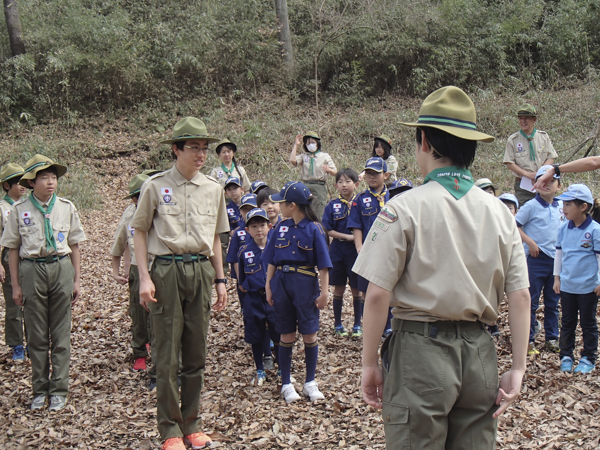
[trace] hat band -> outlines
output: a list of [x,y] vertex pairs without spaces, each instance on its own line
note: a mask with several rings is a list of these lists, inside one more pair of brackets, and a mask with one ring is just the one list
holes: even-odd
[[140,192],[141,190],[141,188],[135,190],[134,191],[129,193],[130,196],[132,196]]
[[437,125],[442,125],[472,130],[476,130],[477,127],[475,123],[469,121],[465,121],[458,119],[448,117],[428,115],[423,116],[419,116],[419,119],[417,121],[418,124]]
[[180,136],[174,137],[171,138],[174,139],[178,139],[187,138],[198,139],[207,138],[210,136],[206,135],[197,135],[185,134]]
[[21,172],[17,173],[16,173],[9,175],[1,180],[0,181],[2,183],[6,182],[8,180],[17,176],[23,175],[25,173],[19,173]]
[[35,164],[28,168],[26,168],[24,172],[27,173],[28,173],[39,167],[47,165],[52,165],[53,163],[47,161],[43,161]]
[[530,111],[524,110],[519,110],[517,114],[518,115],[536,116],[536,113]]

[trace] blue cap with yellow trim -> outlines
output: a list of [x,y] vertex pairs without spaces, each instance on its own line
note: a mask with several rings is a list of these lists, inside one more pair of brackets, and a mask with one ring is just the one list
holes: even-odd
[[270,195],[271,201],[276,203],[287,202],[292,202],[292,203],[308,205],[312,199],[312,195],[309,189],[301,182],[296,181],[286,183],[280,192],[277,194]]
[[245,206],[251,206],[255,208],[257,208],[257,197],[254,193],[249,193],[242,196],[240,205],[239,207],[241,208]]

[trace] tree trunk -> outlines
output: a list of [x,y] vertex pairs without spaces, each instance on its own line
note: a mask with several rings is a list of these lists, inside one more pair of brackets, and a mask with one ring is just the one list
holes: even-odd
[[279,34],[279,39],[283,59],[286,64],[289,77],[293,76],[294,70],[294,61],[288,15],[287,0],[275,0],[276,14],[278,22]]
[[23,34],[19,16],[18,8],[16,0],[4,0],[4,11],[8,32],[12,56],[16,56],[21,54],[25,54],[25,47],[23,39]]

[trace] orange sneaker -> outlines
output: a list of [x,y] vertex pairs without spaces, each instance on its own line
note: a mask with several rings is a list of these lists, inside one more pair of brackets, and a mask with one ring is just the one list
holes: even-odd
[[140,357],[142,358],[136,358],[134,362],[133,369],[135,371],[145,371],[146,369],[146,358],[144,357]]
[[184,436],[183,440],[186,445],[191,445],[192,449],[196,450],[197,449],[201,449],[205,447],[208,443],[212,442],[212,438],[201,432],[197,432],[199,433],[195,433],[185,436]]
[[162,450],[186,450],[186,448],[181,437],[176,437],[174,438],[170,438],[165,441],[162,447]]

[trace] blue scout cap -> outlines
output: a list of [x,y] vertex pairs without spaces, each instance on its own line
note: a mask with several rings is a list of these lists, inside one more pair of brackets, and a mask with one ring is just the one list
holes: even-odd
[[510,193],[502,193],[498,198],[503,201],[509,201],[514,203],[517,210],[519,209],[519,204],[518,200],[515,195],[514,195]]
[[390,185],[389,190],[390,198],[391,198],[405,191],[409,190],[413,188],[413,184],[409,180],[402,178],[400,179],[395,181]]
[[248,193],[248,194],[243,195],[241,199],[241,203],[239,207],[241,208],[245,206],[251,206],[255,208],[257,208],[257,197],[256,195],[252,193]]
[[[536,179],[537,181],[537,179],[545,174],[548,170],[553,168],[553,166],[551,165],[545,165],[539,168],[536,174],[535,180]],[[558,175],[554,174],[553,178],[561,180],[560,179],[560,175]]]
[[235,177],[231,177],[226,180],[225,187],[226,189],[230,184],[234,184],[240,187],[242,187],[242,185],[239,178]]
[[257,194],[260,189],[264,187],[268,187],[268,186],[265,182],[261,181],[256,181],[251,184],[250,190],[253,194]]
[[367,161],[365,165],[365,170],[373,170],[377,172],[387,172],[387,165],[384,160],[380,157],[373,157],[368,160]]
[[303,183],[295,181],[297,182],[290,182],[286,183],[282,189],[278,194],[270,195],[271,201],[276,203],[287,202],[292,202],[298,204],[302,204],[306,205],[310,204],[310,199],[313,197],[310,191]]
[[248,225],[252,219],[263,219],[268,222],[270,222],[268,218],[267,213],[264,209],[260,208],[255,208],[248,212],[246,219],[246,225]]
[[590,190],[586,185],[582,184],[571,184],[565,192],[556,198],[556,199],[565,201],[580,200],[593,205],[594,201],[592,194]]

